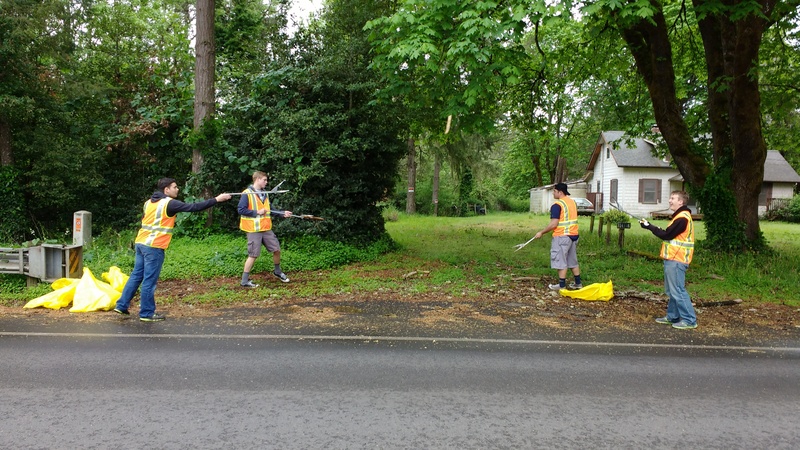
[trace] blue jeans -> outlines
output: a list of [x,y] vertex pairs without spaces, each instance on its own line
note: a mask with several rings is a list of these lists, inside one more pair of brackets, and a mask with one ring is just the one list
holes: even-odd
[[691,325],[696,324],[697,320],[695,312],[689,295],[685,287],[685,275],[689,265],[671,260],[664,260],[664,272],[665,290],[669,300],[667,310],[667,318],[672,321],[682,320]]
[[164,249],[151,247],[141,244],[135,244],[135,262],[133,270],[122,292],[122,294],[116,304],[116,308],[122,310],[128,310],[131,300],[141,285],[139,317],[150,317],[154,315],[156,309],[154,294],[163,264],[165,256]]

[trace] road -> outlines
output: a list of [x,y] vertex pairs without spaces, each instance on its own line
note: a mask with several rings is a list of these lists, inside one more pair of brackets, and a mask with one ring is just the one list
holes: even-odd
[[244,333],[240,330],[217,329],[214,333],[198,334],[172,332],[162,324],[143,329],[138,325],[125,328],[84,327],[84,331],[0,331],[0,448],[70,448],[403,449],[646,448],[749,448],[792,449],[800,447],[800,432],[796,420],[800,413],[800,348],[757,348],[527,340],[392,337],[295,336]]

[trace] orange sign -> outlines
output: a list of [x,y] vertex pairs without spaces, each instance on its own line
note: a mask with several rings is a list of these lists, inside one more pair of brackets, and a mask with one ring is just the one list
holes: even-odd
[[76,217],[75,220],[75,226],[74,226],[76,234],[81,232],[81,219],[80,217]]

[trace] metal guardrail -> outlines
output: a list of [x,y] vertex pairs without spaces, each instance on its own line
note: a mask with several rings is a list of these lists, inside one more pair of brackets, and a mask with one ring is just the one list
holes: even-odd
[[61,278],[81,278],[83,270],[82,253],[82,246],[69,246],[57,244],[44,244],[39,246],[24,248],[0,248],[0,273],[27,275],[30,285],[33,278],[47,282],[51,282]]

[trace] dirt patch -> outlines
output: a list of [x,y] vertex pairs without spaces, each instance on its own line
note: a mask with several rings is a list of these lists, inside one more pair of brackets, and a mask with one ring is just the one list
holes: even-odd
[[[422,293],[413,291],[413,278],[427,276],[424,271],[408,276],[389,271],[384,275],[406,280],[398,289],[321,295],[297,294],[315,273],[295,275],[291,283],[285,284],[271,280],[252,290],[238,288],[235,277],[187,281],[169,280],[158,282],[158,310],[168,316],[187,320],[213,318],[250,326],[276,324],[292,329],[324,327],[328,330],[345,330],[356,333],[368,333],[379,320],[389,324],[388,332],[401,332],[411,326],[435,331],[452,331],[475,335],[488,331],[516,330],[524,334],[527,329],[542,329],[558,332],[636,333],[644,329],[661,329],[654,325],[653,318],[665,315],[667,300],[663,293],[617,292],[611,301],[585,301],[561,296],[547,289],[541,280],[522,278],[490,286],[478,286],[456,294],[439,287]],[[744,299],[741,303],[710,306],[703,306],[706,302],[699,301],[696,306],[700,327],[692,332],[709,338],[758,340],[797,339],[800,335],[800,309],[780,304],[751,303]],[[20,307],[0,307],[0,317],[25,317],[45,324],[64,320],[88,323],[107,320],[112,313],[69,313],[68,310],[24,309]],[[223,305],[196,302],[198,297],[224,296]],[[131,307],[134,313],[138,304]]]

